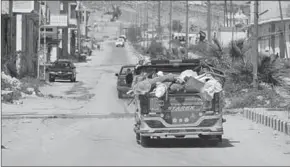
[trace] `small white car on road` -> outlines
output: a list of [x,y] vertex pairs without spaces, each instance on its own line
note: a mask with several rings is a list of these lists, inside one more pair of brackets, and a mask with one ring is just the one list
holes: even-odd
[[115,43],[115,46],[118,47],[124,47],[125,46],[125,42],[124,39],[120,38],[119,37]]

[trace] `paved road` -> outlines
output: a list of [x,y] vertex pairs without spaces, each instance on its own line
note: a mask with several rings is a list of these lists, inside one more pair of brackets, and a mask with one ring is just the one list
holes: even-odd
[[[167,140],[159,141],[150,148],[144,148],[136,143],[133,131],[133,108],[127,106],[127,100],[118,100],[116,90],[116,80],[114,73],[119,70],[120,64],[129,63],[133,62],[132,56],[127,52],[125,48],[115,48],[112,42],[107,44],[103,53],[95,51],[91,60],[87,63],[78,64],[77,83],[57,82],[48,87],[42,88],[42,92],[51,94],[57,97],[48,99],[47,103],[56,106],[64,105],[68,107],[72,106],[76,107],[66,112],[68,119],[19,119],[3,120],[2,130],[3,136],[3,145],[8,148],[3,150],[2,158],[3,165],[68,165],[162,165],[274,165],[290,165],[290,139],[280,134],[274,133],[271,130],[255,124],[238,116],[226,116],[225,131],[224,139],[222,144],[216,147],[210,147],[203,144],[199,139],[181,140]],[[25,105],[32,108],[38,104],[26,101]],[[86,94],[93,94],[83,99],[82,97]],[[58,96],[64,96],[59,99]],[[38,112],[42,112],[40,108]]]

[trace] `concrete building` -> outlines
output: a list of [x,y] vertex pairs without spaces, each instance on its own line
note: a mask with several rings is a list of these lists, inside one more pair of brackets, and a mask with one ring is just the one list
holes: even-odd
[[66,57],[68,53],[68,50],[69,46],[67,42],[66,37],[64,37],[65,34],[63,33],[68,26],[68,15],[64,12],[61,11],[65,10],[62,2],[60,1],[47,1],[47,4],[51,10],[50,23],[44,26],[46,29],[46,35],[48,39],[50,48],[50,62],[54,62],[56,60],[60,58]]
[[[268,11],[263,14],[259,16],[259,34],[258,34],[260,38],[259,41],[259,51],[265,51],[269,53],[278,53],[282,59],[286,57],[286,53],[288,53],[288,57],[289,57],[290,45],[290,9],[290,1],[281,1],[282,14],[284,19],[285,24],[285,28],[286,30],[284,35],[283,31],[284,29],[280,16],[279,1],[260,1],[259,6],[259,13],[263,13],[264,11]],[[254,4],[252,1],[251,6],[251,25],[249,31],[250,34],[252,34],[254,30],[253,28],[254,14]],[[285,39],[286,41],[286,46],[285,43]]]
[[[38,43],[37,45],[38,37],[38,32],[39,12],[40,4],[36,1],[13,1],[11,8],[12,10],[12,18],[8,15],[7,10],[3,9],[11,6],[10,6],[9,1],[5,1],[8,2],[9,6],[4,1],[4,6],[2,6],[2,10],[4,12],[2,15],[7,24],[1,24],[1,30],[3,35],[1,35],[2,44],[1,48],[4,49],[4,52],[1,52],[2,56],[15,56],[15,64],[14,64],[16,71],[15,71],[20,78],[25,75],[36,76],[37,68],[37,52]],[[8,24],[12,23],[12,27]],[[10,33],[12,33],[12,37],[11,39]],[[3,4],[3,0],[1,3]]]

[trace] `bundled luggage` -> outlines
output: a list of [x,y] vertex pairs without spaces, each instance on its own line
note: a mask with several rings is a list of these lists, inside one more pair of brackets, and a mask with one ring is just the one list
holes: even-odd
[[189,93],[200,93],[204,99],[209,101],[213,99],[214,94],[222,91],[222,83],[211,74],[206,72],[200,75],[192,70],[185,70],[178,75],[170,73],[166,74],[162,71],[158,71],[155,75],[150,74],[150,75],[144,72],[137,76],[135,76],[134,81],[132,85],[132,89],[129,93],[133,93],[137,95],[144,95],[148,93],[154,93],[157,98],[161,98],[167,93],[176,93],[180,92]]

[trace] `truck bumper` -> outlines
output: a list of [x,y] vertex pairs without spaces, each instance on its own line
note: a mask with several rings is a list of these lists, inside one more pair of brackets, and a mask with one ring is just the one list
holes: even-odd
[[222,118],[219,118],[219,122],[218,120],[213,126],[203,127],[196,125],[198,126],[188,126],[184,125],[183,127],[175,127],[177,126],[168,127],[168,126],[160,128],[153,128],[143,121],[141,121],[141,124],[139,128],[136,128],[134,129],[135,133],[139,133],[141,135],[139,136],[157,137],[161,137],[180,136],[192,136],[199,135],[212,136],[223,135],[223,122],[224,122]]
[[135,131],[136,133],[140,133],[141,136],[156,137],[168,137],[173,136],[171,137],[178,136],[185,136],[202,135],[211,136],[211,135],[215,136],[216,135],[223,135],[223,129],[220,129],[216,131],[212,131],[209,129],[198,130],[196,129],[163,129],[161,130],[153,130],[155,131],[143,130]]
[[72,74],[61,74],[63,75],[55,74],[50,74],[51,79],[52,78],[59,79],[71,79],[75,76]]

